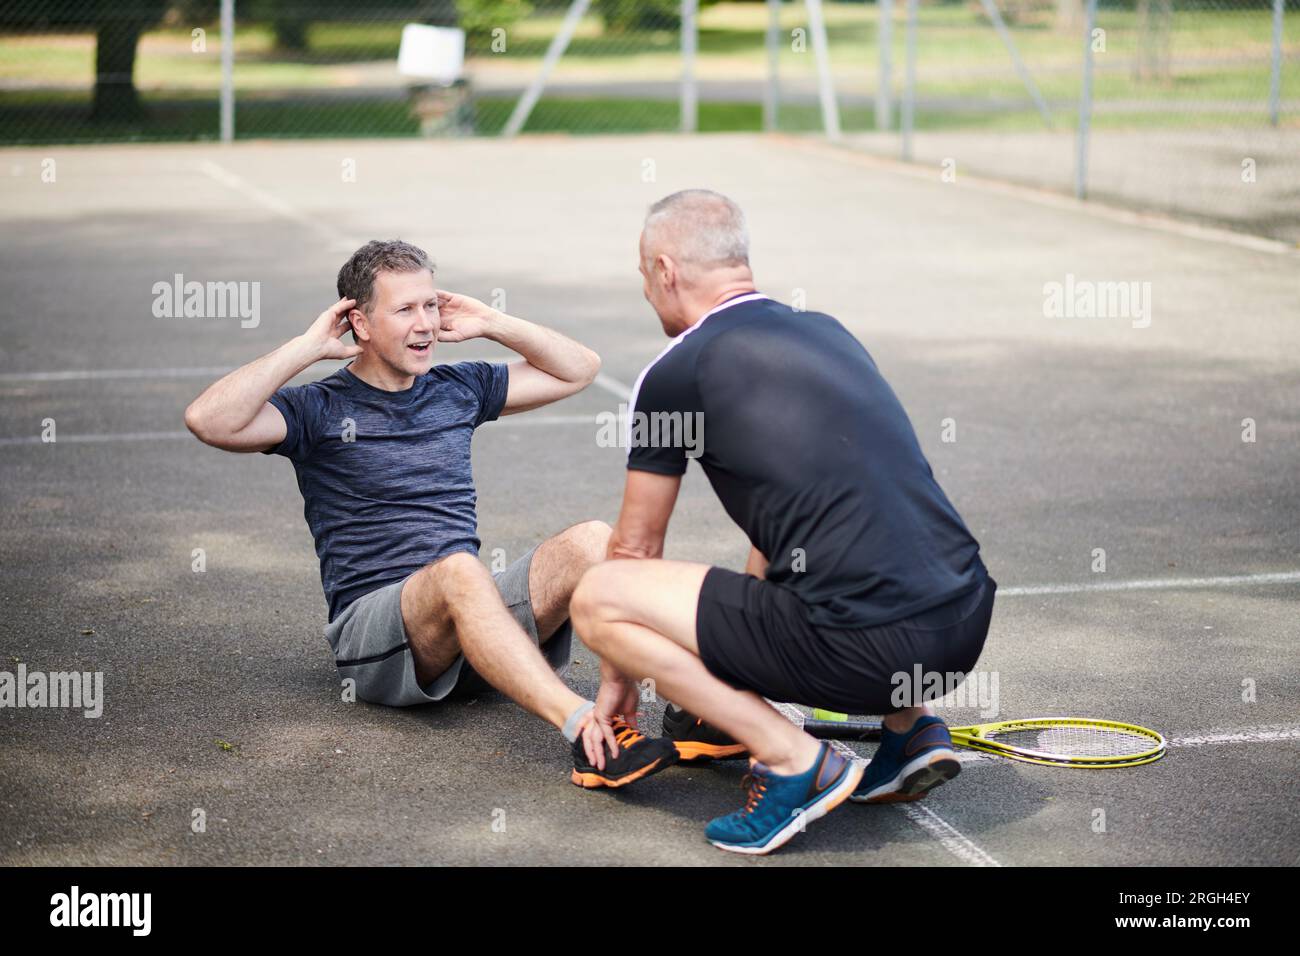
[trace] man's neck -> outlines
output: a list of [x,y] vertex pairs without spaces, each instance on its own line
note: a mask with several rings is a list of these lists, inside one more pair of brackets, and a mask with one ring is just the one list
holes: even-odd
[[348,366],[348,370],[355,376],[367,384],[384,391],[397,392],[408,390],[413,386],[414,376],[396,372],[392,368],[377,360],[367,361],[372,353],[364,352]]
[[694,326],[712,311],[729,300],[741,295],[753,293],[757,291],[751,276],[743,279],[738,279],[720,286],[697,299],[692,310],[696,317],[689,325]]

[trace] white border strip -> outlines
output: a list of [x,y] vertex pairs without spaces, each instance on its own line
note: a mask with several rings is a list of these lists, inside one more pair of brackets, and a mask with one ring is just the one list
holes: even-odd
[[1175,738],[1166,741],[1169,748],[1188,748],[1210,745],[1300,740],[1300,727],[1261,727],[1259,728],[1247,728],[1215,734]]
[[1153,590],[1197,589],[1278,584],[1300,584],[1300,572],[1274,572],[1257,574],[1190,578],[1137,579],[1128,581],[1102,582],[1091,584],[1071,584],[998,588],[997,597],[1020,597],[1102,592]]
[[133,369],[96,369],[31,372],[0,373],[0,383],[9,383],[119,379],[208,378],[214,376],[222,376],[234,370],[234,367],[178,367],[174,368]]
[[[56,441],[48,442],[38,435],[0,438],[0,446],[33,445],[47,444],[56,446],[65,443],[86,444],[120,442],[167,441],[194,438],[189,431],[154,431],[117,433],[58,435]],[[523,427],[543,427],[577,425],[598,425],[598,418],[594,415],[561,415],[525,417],[521,414],[517,416],[508,416],[481,426],[489,429]]]

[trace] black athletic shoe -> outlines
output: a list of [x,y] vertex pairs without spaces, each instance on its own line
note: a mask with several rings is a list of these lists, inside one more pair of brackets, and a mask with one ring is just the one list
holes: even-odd
[[629,726],[620,718],[616,718],[612,726],[620,749],[617,757],[611,757],[606,748],[605,770],[598,770],[587,758],[581,737],[572,744],[575,767],[571,775],[571,782],[585,788],[620,787],[655,773],[678,761],[678,753],[672,742],[663,738],[648,738]]
[[716,760],[738,758],[748,756],[746,747],[716,728],[671,703],[666,706],[663,719],[663,735],[674,742],[680,761],[690,761],[703,759]]

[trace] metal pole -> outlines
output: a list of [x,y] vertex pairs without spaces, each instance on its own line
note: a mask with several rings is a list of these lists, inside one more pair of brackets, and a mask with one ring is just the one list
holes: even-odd
[[1273,0],[1272,56],[1269,106],[1270,124],[1278,127],[1280,116],[1281,76],[1281,60],[1284,0]]
[[1084,37],[1084,50],[1083,81],[1080,101],[1078,127],[1076,135],[1075,195],[1079,200],[1087,197],[1087,166],[1092,100],[1093,68],[1092,35],[1096,20],[1097,0],[1087,0]]
[[698,40],[697,23],[698,0],[682,0],[681,15],[683,69],[680,96],[680,123],[682,132],[696,132],[698,123],[698,97],[694,72]]
[[221,0],[220,11],[221,49],[220,125],[220,140],[224,143],[232,143],[234,134],[234,100],[233,77],[234,39],[234,0]]
[[1021,58],[1008,29],[995,3],[991,0],[981,0],[984,11],[993,24],[998,35],[1008,52],[1019,77],[1048,127],[1052,128],[1054,124],[1048,107]]
[[907,16],[905,30],[905,67],[904,90],[901,108],[902,158],[906,161],[912,160],[912,136],[914,123],[916,67],[916,40],[919,0],[907,0]]
[[580,21],[589,7],[590,0],[574,0],[567,13],[559,31],[550,44],[539,72],[516,105],[501,134],[505,137],[513,137],[521,131],[541,95],[550,74],[565,51]]
[[763,129],[768,132],[775,132],[778,127],[778,116],[780,97],[779,78],[780,28],[780,0],[766,0],[769,14],[766,35],[766,45],[768,56],[768,74],[763,105]]
[[811,36],[818,70],[819,94],[824,131],[830,140],[837,141],[841,138],[841,132],[839,115],[830,68],[828,45],[821,0],[806,0]]
[[888,130],[892,124],[892,26],[893,0],[878,0],[879,25],[878,30],[879,60],[879,77],[875,103],[875,125],[877,130]]

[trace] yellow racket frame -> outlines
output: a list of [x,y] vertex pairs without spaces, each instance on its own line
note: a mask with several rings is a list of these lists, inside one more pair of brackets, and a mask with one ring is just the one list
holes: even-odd
[[[1161,759],[1166,753],[1167,743],[1162,735],[1151,729],[1127,723],[1089,718],[1065,717],[1061,718],[1038,718],[1004,721],[948,728],[954,744],[981,752],[1039,765],[1090,768],[1117,768],[1143,765]],[[998,730],[1047,729],[1070,726],[1112,728],[1150,738],[1153,745],[1145,751],[1120,757],[1080,756],[1065,758],[1027,749],[1001,744],[985,735]]]

